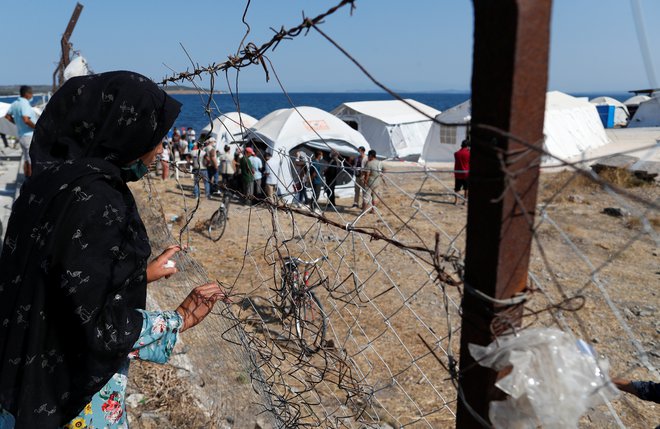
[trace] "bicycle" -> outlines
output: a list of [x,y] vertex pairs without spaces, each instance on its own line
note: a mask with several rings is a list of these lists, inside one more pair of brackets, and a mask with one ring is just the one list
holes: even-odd
[[[311,354],[317,352],[324,344],[327,325],[327,316],[319,300],[313,290],[323,284],[328,280],[322,277],[317,283],[310,285],[310,278],[318,270],[317,263],[328,258],[324,256],[308,262],[295,257],[285,257],[283,261],[280,286],[277,290],[277,305],[282,315],[282,322],[293,315],[296,335],[302,350],[306,353]],[[299,269],[300,265],[304,266],[302,277]]]
[[207,231],[210,239],[216,243],[222,236],[225,230],[228,217],[228,213],[230,201],[230,192],[225,188],[223,192],[219,208],[213,213],[209,221],[208,227]]

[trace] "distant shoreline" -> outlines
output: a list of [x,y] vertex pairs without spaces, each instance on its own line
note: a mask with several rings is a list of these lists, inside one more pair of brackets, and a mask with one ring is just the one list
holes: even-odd
[[[169,88],[162,88],[169,94],[179,94],[183,95],[192,94],[198,94],[202,91],[205,91],[203,90],[191,89]],[[214,95],[221,94],[221,92],[214,92]]]

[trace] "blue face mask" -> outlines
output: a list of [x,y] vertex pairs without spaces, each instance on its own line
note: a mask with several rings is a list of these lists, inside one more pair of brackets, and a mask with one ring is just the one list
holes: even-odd
[[121,168],[121,175],[122,179],[126,182],[131,182],[140,180],[144,176],[148,173],[148,167],[143,163],[141,159],[138,159],[135,163]]

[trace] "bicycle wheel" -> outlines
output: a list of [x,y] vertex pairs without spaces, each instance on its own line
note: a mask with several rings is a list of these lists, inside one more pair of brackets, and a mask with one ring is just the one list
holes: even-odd
[[314,293],[308,290],[301,294],[295,307],[295,322],[296,332],[302,348],[306,353],[315,353],[323,346],[327,325],[327,320],[326,315],[320,302]]
[[214,241],[218,241],[222,236],[225,230],[226,224],[226,215],[224,209],[220,208],[214,212],[209,222],[208,229],[208,233],[210,238]]

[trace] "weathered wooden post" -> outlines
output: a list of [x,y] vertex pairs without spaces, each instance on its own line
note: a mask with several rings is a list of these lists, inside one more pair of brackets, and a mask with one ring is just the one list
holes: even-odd
[[474,0],[475,22],[472,91],[471,161],[465,271],[460,361],[460,387],[456,428],[481,428],[488,419],[489,402],[502,398],[503,394],[493,385],[501,374],[476,364],[469,353],[467,344],[487,345],[499,332],[491,327],[504,321],[504,326],[519,325],[523,309],[519,306],[498,304],[490,298],[505,300],[526,289],[529,258],[533,235],[531,222],[534,218],[541,154],[537,151],[526,151],[527,147],[490,128],[494,127],[542,148],[543,126],[547,80],[551,0]]

